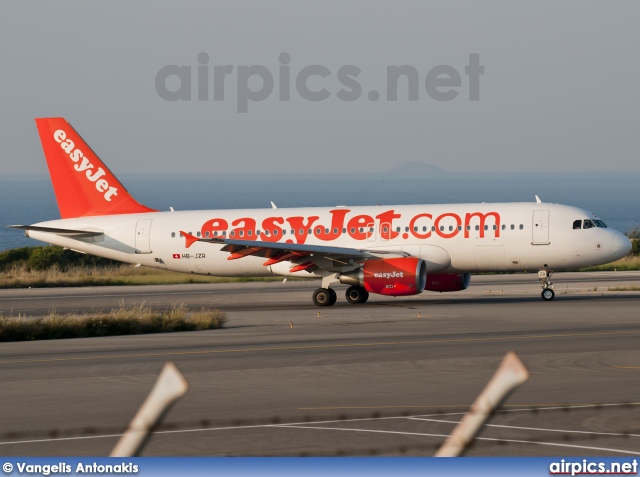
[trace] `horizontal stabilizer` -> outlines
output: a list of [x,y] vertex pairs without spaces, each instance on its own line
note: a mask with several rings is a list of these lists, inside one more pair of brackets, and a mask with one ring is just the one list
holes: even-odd
[[79,230],[56,228],[36,226],[22,225],[9,225],[10,228],[20,229],[28,231],[34,231],[54,234],[68,237],[77,238],[94,237],[99,236],[104,234],[104,232],[99,231]]

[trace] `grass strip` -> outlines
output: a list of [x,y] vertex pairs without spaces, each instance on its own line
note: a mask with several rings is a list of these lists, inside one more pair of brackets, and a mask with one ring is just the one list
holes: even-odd
[[24,264],[15,264],[4,271],[0,272],[0,288],[30,288],[94,286],[119,286],[142,285],[211,283],[263,282],[282,281],[282,277],[219,277],[190,274],[134,266],[126,264],[107,267],[87,266],[72,266],[63,271],[54,266],[45,270],[36,270],[30,269]]
[[[134,266],[126,264],[107,266],[70,266],[62,271],[56,265],[44,270],[30,269],[26,263],[15,263],[0,271],[0,289],[17,288],[75,287],[86,286],[120,286],[176,284],[267,282],[281,281],[283,277],[219,277],[190,274]],[[640,256],[629,256],[609,264],[581,269],[580,271],[629,271],[640,270]]]
[[616,261],[608,264],[585,268],[579,271],[586,271],[588,272],[593,271],[631,271],[640,270],[640,256],[628,256]]
[[0,342],[79,338],[173,332],[206,330],[222,328],[227,320],[225,314],[217,309],[190,310],[184,304],[163,310],[154,310],[143,304],[139,306],[123,307],[108,312],[86,313],[81,315],[71,314],[61,314],[53,310],[45,317],[29,317],[0,314]]

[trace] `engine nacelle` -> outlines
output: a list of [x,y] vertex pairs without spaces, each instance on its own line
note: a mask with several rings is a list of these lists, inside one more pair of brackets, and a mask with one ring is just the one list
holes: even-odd
[[470,273],[463,273],[459,274],[453,273],[442,273],[440,274],[430,274],[427,278],[425,290],[439,292],[448,292],[459,291],[467,289],[470,283]]
[[362,286],[370,293],[394,296],[407,296],[422,293],[427,282],[427,270],[425,262],[421,259],[413,257],[406,257],[375,260],[369,260],[365,262],[363,268],[345,273],[340,276],[340,283]]

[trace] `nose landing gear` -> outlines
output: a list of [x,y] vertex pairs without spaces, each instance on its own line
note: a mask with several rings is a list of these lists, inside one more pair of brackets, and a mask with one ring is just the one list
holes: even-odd
[[551,277],[554,271],[544,270],[540,270],[538,274],[541,282],[540,284],[542,288],[541,296],[544,301],[550,301],[554,299],[555,295],[553,289],[553,285],[551,281]]

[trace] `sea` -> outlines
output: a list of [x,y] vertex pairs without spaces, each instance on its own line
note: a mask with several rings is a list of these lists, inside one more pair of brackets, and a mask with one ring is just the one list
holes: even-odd
[[[360,174],[325,173],[293,174],[286,171],[275,171],[267,174],[181,175],[125,175],[119,178],[128,191],[141,203],[158,210],[183,210],[249,208],[271,208],[271,200],[279,207],[290,207],[425,204],[497,202],[534,202],[537,194],[543,202],[558,203],[580,207],[596,214],[610,227],[626,232],[640,226],[640,172],[562,173],[545,172],[515,173],[460,173],[446,172],[429,174],[399,175],[364,172]],[[42,244],[24,236],[23,231],[7,228],[13,224],[30,224],[60,218],[49,176],[2,176],[0,180],[0,251],[23,246]]]

